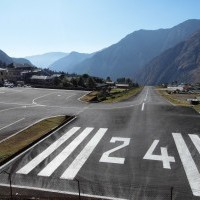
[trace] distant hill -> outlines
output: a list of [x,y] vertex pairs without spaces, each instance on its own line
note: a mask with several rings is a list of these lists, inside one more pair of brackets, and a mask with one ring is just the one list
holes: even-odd
[[57,60],[58,60],[63,57],[69,54],[61,52],[49,52],[51,53],[47,53],[40,55],[29,56],[25,57],[27,59],[33,64],[38,67],[45,68],[47,68],[53,63]]
[[24,58],[12,58],[13,62],[16,63],[23,64],[27,64],[32,65],[32,63],[28,60]]
[[27,64],[32,65],[32,64],[29,60],[22,58],[12,58],[6,54],[6,53],[1,50],[0,51],[0,61],[7,64],[7,65],[13,63],[23,64]]
[[174,46],[180,42],[188,38],[194,32],[200,29],[200,20],[188,20],[178,25],[168,29],[150,30],[140,30],[132,33],[127,36],[123,39],[117,43],[97,53],[93,56],[74,66],[70,69],[71,71],[79,74],[86,73],[96,76],[105,77],[109,76],[115,79],[119,77],[128,77],[135,78],[136,74],[140,68],[147,64],[150,60],[159,55],[166,50]]
[[12,58],[7,55],[6,53],[1,50],[0,51],[0,61],[4,63],[9,64],[13,63],[13,62]]
[[155,58],[141,70],[138,77],[141,83],[148,85],[154,85],[162,83],[170,83],[175,80],[179,82],[192,83],[200,82],[200,30],[192,35],[189,39],[185,41],[180,43],[174,47],[166,51],[159,56]]
[[75,52],[71,52],[71,53],[64,57],[56,61],[52,64],[50,65],[50,69],[53,70],[58,71],[62,71],[70,73],[73,73],[74,67],[76,65],[79,63],[80,63],[85,60],[93,56],[95,54],[88,54]]

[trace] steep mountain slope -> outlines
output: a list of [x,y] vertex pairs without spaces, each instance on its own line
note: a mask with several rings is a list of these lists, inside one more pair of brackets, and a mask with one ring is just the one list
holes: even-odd
[[84,60],[89,58],[92,57],[93,54],[88,54],[75,52],[71,52],[70,54],[56,61],[52,64],[50,66],[51,70],[60,71],[68,72],[69,73],[73,73],[73,67],[77,64],[83,61]]
[[188,20],[174,27],[169,29],[149,30],[140,30],[132,33],[127,36],[116,44],[113,45],[97,53],[89,59],[85,60],[75,66],[70,70],[77,73],[88,73],[92,75],[97,76],[105,77],[109,76],[115,79],[115,78],[124,76],[134,78],[138,70],[146,64],[152,59],[160,54],[164,51],[174,46],[180,42],[188,38],[194,32],[200,29],[200,20]]
[[1,50],[0,51],[0,61],[4,63],[9,64],[13,62],[12,58],[9,57],[6,53]]
[[63,57],[67,55],[67,53],[59,52],[49,52],[51,53],[47,53],[40,55],[30,56],[24,57],[27,59],[33,64],[38,67],[45,68],[46,68],[57,60],[58,60]]
[[159,56],[155,58],[141,70],[138,76],[138,80],[142,83],[148,85],[154,85],[162,83],[169,83],[176,80],[179,82],[186,82],[193,83],[200,82],[200,30],[192,35],[189,39],[184,42],[180,43],[174,47],[166,51]]

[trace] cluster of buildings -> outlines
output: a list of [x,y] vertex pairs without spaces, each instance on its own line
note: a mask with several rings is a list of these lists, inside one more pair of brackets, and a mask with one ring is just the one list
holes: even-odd
[[182,83],[183,84],[172,84],[167,86],[168,91],[179,93],[200,93],[200,85],[198,84],[194,85],[190,84],[186,84]]
[[53,83],[54,79],[59,75],[54,75],[44,76],[44,74],[42,70],[29,65],[23,64],[16,64],[14,63],[12,67],[4,68],[0,68],[0,86],[2,86],[6,83],[11,83],[15,85],[17,85],[20,83],[21,85],[26,84],[46,84]]

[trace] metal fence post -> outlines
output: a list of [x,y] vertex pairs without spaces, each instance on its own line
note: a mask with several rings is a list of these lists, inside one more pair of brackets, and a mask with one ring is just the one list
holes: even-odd
[[81,200],[80,191],[80,183],[78,179],[74,179],[77,181],[78,185],[79,198],[79,200]]
[[173,187],[170,188],[171,194],[171,200],[173,200]]
[[0,174],[5,173],[7,174],[9,178],[10,192],[10,198],[13,199],[12,196],[12,186],[11,173],[8,173],[7,171],[4,171],[0,172]]

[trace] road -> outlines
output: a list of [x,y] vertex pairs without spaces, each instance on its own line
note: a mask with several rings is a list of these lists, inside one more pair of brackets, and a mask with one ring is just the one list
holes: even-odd
[[[153,87],[145,87],[137,97],[125,102],[113,104],[86,104],[74,100],[84,93],[66,92],[65,100],[69,97],[66,105],[64,105],[62,100],[55,100],[62,94],[57,91],[46,92],[40,98],[33,96],[29,99],[29,103],[24,97],[24,104],[35,106],[27,108],[36,113],[41,109],[38,115],[48,110],[47,114],[53,114],[56,110],[56,114],[77,114],[77,118],[69,124],[63,127],[50,136],[2,167],[1,170],[5,170],[12,174],[12,183],[13,187],[21,189],[31,189],[48,192],[52,192],[66,194],[77,194],[77,181],[80,182],[81,195],[106,199],[134,199],[160,200],[171,199],[171,191],[173,195],[173,200],[183,200],[200,199],[200,154],[200,115],[191,108],[179,107],[173,106],[157,93]],[[8,186],[8,174],[1,174],[0,186]],[[33,88],[29,91],[32,95]]]

